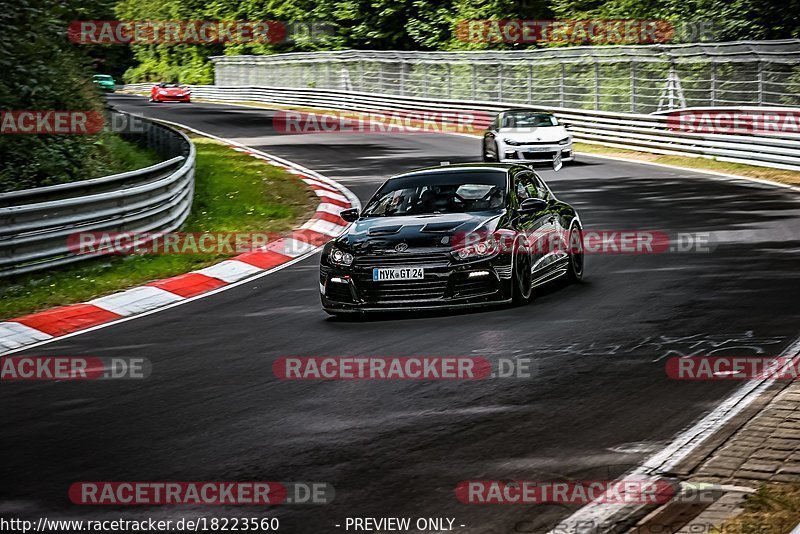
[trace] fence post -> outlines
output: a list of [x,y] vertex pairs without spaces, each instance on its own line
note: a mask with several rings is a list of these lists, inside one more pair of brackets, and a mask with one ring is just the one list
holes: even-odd
[[717,88],[716,79],[716,63],[714,63],[712,58],[711,69],[710,92],[711,107],[716,106],[716,86]]
[[428,81],[429,69],[429,65],[426,61],[423,65],[423,98],[427,98],[428,94],[428,87],[429,79]]
[[533,100],[533,90],[532,86],[533,82],[533,64],[529,62],[528,66],[527,79],[527,92],[528,94],[527,99],[527,103],[532,106]]
[[448,99],[452,99],[452,80],[451,63],[448,62],[446,65],[447,69],[446,68],[447,88],[447,97]]
[[599,75],[599,63],[595,59],[594,66],[594,110],[600,110],[600,97],[599,93],[600,89],[599,84],[600,86]]
[[476,77],[477,79],[476,67],[475,63],[471,63],[471,97],[473,100],[477,99],[476,92],[477,86],[477,82]]
[[504,90],[504,67],[503,63],[500,63],[498,69],[498,101],[503,102]]
[[400,86],[399,88],[400,96],[405,96],[405,85],[406,65],[407,65],[405,60],[401,60],[399,67],[400,69]]

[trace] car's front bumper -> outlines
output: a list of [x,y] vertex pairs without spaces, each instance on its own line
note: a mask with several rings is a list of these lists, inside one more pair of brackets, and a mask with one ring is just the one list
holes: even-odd
[[[388,281],[378,282],[372,281],[372,268],[384,266],[379,261],[362,263],[360,268],[344,269],[328,265],[320,265],[320,295],[323,308],[331,313],[387,311],[464,308],[509,301],[511,294],[511,265],[509,255],[499,255],[494,258],[465,263],[452,262],[437,264],[423,263],[425,278],[421,280]],[[391,267],[413,267],[421,264],[410,262],[406,264],[391,263]]]
[[552,163],[554,157],[559,151],[563,162],[569,162],[574,160],[574,153],[572,144],[567,145],[549,145],[545,146],[537,145],[534,150],[528,146],[505,146],[501,151],[499,155],[499,162],[504,163]]

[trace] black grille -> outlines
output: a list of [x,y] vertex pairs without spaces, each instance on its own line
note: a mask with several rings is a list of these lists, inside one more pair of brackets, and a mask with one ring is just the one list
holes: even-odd
[[449,264],[450,254],[443,252],[435,253],[397,253],[376,255],[360,256],[356,258],[354,265],[357,268],[366,268],[400,266],[429,266],[438,265],[445,266]]
[[498,290],[497,279],[493,276],[486,276],[471,278],[464,276],[459,276],[456,280],[453,287],[453,296],[457,298],[472,297],[490,295]]
[[325,296],[330,300],[338,302],[353,303],[352,295],[348,284],[344,283],[337,283],[329,282],[326,287],[326,292]]
[[370,303],[393,303],[436,300],[444,297],[447,286],[447,277],[439,279],[430,279],[406,281],[395,281],[375,282],[371,280],[358,280],[357,289],[361,298]]
[[523,152],[522,155],[524,159],[529,160],[552,159],[556,152],[535,152],[533,153]]
[[517,144],[520,146],[536,146],[547,145],[551,145],[556,144],[552,141],[541,141],[539,142],[521,142]]

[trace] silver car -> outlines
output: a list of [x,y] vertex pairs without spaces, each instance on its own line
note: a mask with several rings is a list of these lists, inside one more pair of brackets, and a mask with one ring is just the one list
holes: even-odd
[[552,113],[542,110],[520,109],[511,109],[499,113],[487,130],[483,139],[483,160],[489,162],[514,163],[552,163],[559,154],[562,162],[574,161],[574,155],[571,135]]

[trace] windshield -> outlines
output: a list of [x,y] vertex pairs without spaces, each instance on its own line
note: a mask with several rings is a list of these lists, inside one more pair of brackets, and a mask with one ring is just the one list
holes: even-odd
[[482,173],[466,173],[440,173],[392,179],[382,186],[363,211],[362,216],[395,216],[492,211],[501,210],[505,206],[506,186],[506,176],[504,172]]
[[113,81],[113,79],[111,76],[107,75],[95,75],[93,78],[98,81]]
[[549,113],[531,112],[519,111],[521,112],[508,112],[503,115],[501,129],[519,129],[558,126],[559,124],[555,116]]
[[177,83],[162,83],[160,86],[164,88],[175,88],[182,87]]

